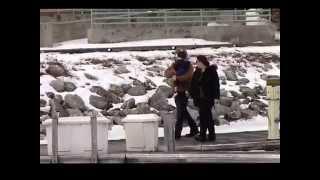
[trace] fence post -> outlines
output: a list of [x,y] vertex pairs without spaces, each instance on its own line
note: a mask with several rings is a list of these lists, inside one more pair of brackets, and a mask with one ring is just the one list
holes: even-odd
[[166,151],[169,152],[175,152],[175,141],[174,126],[175,122],[168,118],[168,112],[162,111],[160,113],[162,119],[164,123],[164,138],[166,147]]
[[268,111],[268,139],[270,140],[274,139],[278,139],[280,138],[279,129],[280,101],[280,79],[278,78],[268,78],[267,81],[267,96],[269,104]]
[[91,124],[91,144],[92,146],[91,151],[92,149],[91,159],[92,163],[98,163],[98,152],[97,148],[98,150],[97,143],[97,115],[95,111],[92,111],[91,114],[90,122]]
[[52,163],[58,163],[58,116],[59,116],[56,111],[55,103],[54,102],[54,98],[51,98],[49,102],[51,107],[52,125]]
[[93,28],[93,10],[92,8],[90,12],[91,18],[91,28]]

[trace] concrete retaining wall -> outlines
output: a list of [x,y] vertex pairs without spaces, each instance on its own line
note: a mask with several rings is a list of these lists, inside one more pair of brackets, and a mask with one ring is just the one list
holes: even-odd
[[239,25],[234,24],[229,26],[178,26],[150,25],[96,25],[88,30],[88,43],[108,43],[128,41],[145,40],[157,39],[164,38],[199,38],[214,41],[220,41],[231,42],[235,41],[241,43],[248,43],[257,41],[270,42],[274,42],[274,37],[275,27],[272,25],[263,25],[251,26]]
[[87,32],[90,27],[90,21],[85,21],[87,22],[75,22],[71,23],[55,24],[54,23],[50,24],[40,24],[40,47],[50,47],[55,43],[76,39],[86,38],[87,36]]

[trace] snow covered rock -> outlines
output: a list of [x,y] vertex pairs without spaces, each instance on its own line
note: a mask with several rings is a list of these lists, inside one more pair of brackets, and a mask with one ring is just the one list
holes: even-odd
[[130,71],[125,67],[127,66],[119,66],[118,68],[114,70],[114,73],[119,74],[129,73]]
[[161,87],[160,85],[156,91],[156,93],[159,93],[164,95],[164,97],[169,98],[171,98],[174,94],[173,88],[167,86],[161,85]]
[[124,102],[121,107],[123,109],[131,109],[135,107],[135,99],[134,98],[130,98],[130,99]]
[[79,109],[83,111],[87,109],[84,102],[81,97],[75,94],[74,95],[72,94],[66,94],[64,98],[64,101],[67,106],[74,109]]
[[53,76],[54,77],[65,76],[69,75],[68,74],[64,67],[60,64],[52,64],[46,69],[46,73],[47,73]]
[[243,93],[244,96],[248,96],[255,97],[256,93],[256,91],[255,90],[250,88],[246,86],[240,86],[240,87],[239,91]]
[[84,75],[87,79],[94,80],[98,80],[98,78],[97,77],[92,75],[88,73],[84,73]]
[[71,92],[73,91],[77,88],[75,84],[71,82],[64,82],[64,91]]
[[234,72],[230,70],[224,70],[224,72],[226,76],[227,80],[232,81],[237,81],[238,79],[238,78],[235,72]]
[[138,96],[145,95],[147,92],[144,86],[136,86],[134,87],[133,87],[128,90],[128,94],[132,96]]
[[45,107],[47,103],[44,99],[40,99],[40,107]]
[[236,110],[236,111],[229,112],[226,117],[227,120],[229,121],[233,121],[241,119],[241,115],[242,115],[240,110]]
[[229,113],[230,111],[231,113],[231,108],[220,104],[216,104],[215,106],[215,110],[218,116],[219,115],[225,115]]
[[169,111],[170,109],[168,102],[168,101],[164,95],[165,94],[159,93],[155,93],[155,95],[154,93],[150,99],[149,97],[149,105],[154,108],[158,110],[159,111],[166,110],[164,111]]
[[256,113],[258,112],[253,111],[249,109],[244,109],[239,111],[241,111],[241,114],[242,118],[246,119],[250,119],[258,114]]
[[104,110],[107,109],[109,109],[111,106],[107,99],[104,97],[97,96],[93,95],[90,95],[89,99],[89,103],[96,108]]
[[238,80],[236,84],[237,85],[244,85],[250,82],[247,78],[242,78]]
[[62,80],[58,79],[57,80],[53,80],[50,82],[50,86],[51,86],[58,92],[63,92],[64,90],[64,82]]
[[69,117],[78,116],[83,116],[82,112],[78,109],[71,109],[70,108],[66,109],[67,113],[68,111]]
[[220,104],[225,106],[230,107],[233,101],[233,98],[231,97],[220,97]]

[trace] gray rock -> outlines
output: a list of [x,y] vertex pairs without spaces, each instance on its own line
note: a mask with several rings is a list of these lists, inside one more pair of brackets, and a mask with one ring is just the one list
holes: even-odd
[[215,106],[215,110],[218,116],[219,115],[220,116],[221,115],[225,115],[232,111],[231,108],[220,104],[216,104]]
[[100,86],[92,86],[90,89],[91,92],[95,93],[100,96],[105,98],[108,102],[117,104],[118,103],[122,102],[122,99],[118,97],[118,96],[113,93],[109,91],[107,91],[103,88]]
[[166,83],[171,87],[173,87],[173,80],[170,78],[166,78],[162,81]]
[[225,81],[226,79],[226,77],[224,76],[219,76],[219,80]]
[[153,77],[154,77],[154,74],[153,73],[148,71],[147,74],[148,76]]
[[264,88],[263,87],[259,85],[259,86],[254,87],[254,89],[257,95],[263,95],[264,93]]
[[110,119],[113,123],[115,125],[122,125],[123,124],[122,121],[123,117],[119,116],[111,116]]
[[153,60],[149,60],[145,62],[142,63],[145,65],[151,65],[155,63],[157,61]]
[[89,103],[96,108],[106,110],[104,109],[109,109],[111,106],[109,101],[108,103],[108,100],[104,97],[97,96],[93,95],[90,95],[89,99]]
[[140,86],[136,86],[134,87],[133,87],[128,90],[128,94],[132,96],[138,96],[145,95],[147,92],[145,88],[146,87]]
[[257,115],[257,113],[256,112],[249,109],[244,109],[242,110],[241,111],[241,115],[243,119],[250,119]]
[[227,120],[229,121],[233,121],[241,119],[242,116],[240,115],[242,115],[240,110],[236,110],[238,111],[233,111],[228,113],[226,117]]
[[230,92],[233,97],[238,98],[240,95],[238,92],[231,90]]
[[227,80],[232,81],[237,81],[238,79],[237,75],[235,75],[237,74],[230,70],[224,70],[224,72],[226,76]]
[[228,91],[224,89],[220,89],[220,96],[226,97],[228,95]]
[[244,96],[248,96],[255,97],[256,95],[256,91],[255,90],[245,86],[240,86],[240,90],[239,91],[243,93]]
[[240,109],[240,102],[238,101],[233,101],[231,105],[231,110],[234,111],[240,111],[241,107]]
[[123,109],[131,109],[135,107],[135,99],[134,98],[130,98],[130,99],[124,102],[121,107]]
[[240,72],[244,74],[247,73],[247,70],[243,67],[240,66],[238,69]]
[[253,110],[257,112],[266,111],[266,107],[267,107],[269,106],[264,103],[258,100],[254,100],[251,104],[250,102],[249,109],[252,110]]
[[220,97],[220,104],[225,106],[230,107],[232,105],[233,99],[232,97]]
[[64,91],[72,92],[73,91],[77,88],[75,84],[71,82],[64,82]]
[[161,87],[160,85],[156,91],[156,93],[159,93],[164,95],[164,97],[169,98],[170,98],[174,95],[174,91],[173,88],[167,86],[161,85]]
[[112,67],[112,65],[111,61],[104,61],[102,65],[104,67],[109,67],[107,68]]
[[99,59],[93,58],[89,58],[91,59],[86,59],[86,61],[90,61],[91,64],[96,64],[94,65],[99,64],[100,64],[104,62],[104,61]]
[[273,66],[269,64],[264,64],[264,68],[268,70],[273,68]]
[[121,110],[119,108],[115,108],[117,109],[113,109],[108,111],[102,111],[101,113],[106,116],[120,116],[120,114]]
[[77,116],[83,116],[82,112],[78,109],[66,109],[66,110],[69,114],[70,117]]
[[245,74],[241,72],[238,72],[238,75],[242,77],[245,77]]
[[121,87],[124,93],[127,93],[128,91],[132,86],[129,84],[122,84]]
[[75,109],[79,109],[83,111],[87,109],[84,102],[81,97],[77,95],[67,94],[66,94],[64,98],[64,101],[66,105],[70,108]]
[[141,62],[149,61],[148,58],[140,56],[136,56],[136,59]]
[[125,67],[127,66],[119,66],[114,72],[114,73],[119,74],[129,73],[130,71]]
[[158,110],[159,111],[163,110],[168,111],[169,111],[170,108],[168,102],[167,98],[162,94],[160,93],[155,93],[149,100],[148,102],[150,106]]
[[47,73],[53,76],[53,77],[66,76],[68,75],[67,72],[63,66],[59,64],[51,64],[53,65],[48,65],[50,66],[46,69],[46,73]]
[[147,91],[148,90],[152,90],[156,88],[157,86],[154,82],[149,79],[145,77],[146,80],[143,84]]
[[147,70],[158,73],[159,75],[162,71],[163,73],[165,69],[159,66],[155,65],[154,66],[146,68],[146,70]]
[[87,73],[84,73],[84,74],[87,79],[94,80],[98,80],[98,78],[97,77]]
[[265,74],[261,74],[260,77],[262,80],[267,80],[267,77],[269,77]]
[[125,93],[124,92],[121,86],[116,85],[114,84],[110,84],[110,86],[109,91],[115,94],[116,95],[121,97],[124,96]]
[[244,85],[250,82],[247,78],[242,78],[238,80],[236,84],[237,85]]
[[250,102],[250,100],[249,99],[245,99],[240,103],[243,104],[249,104]]
[[49,85],[53,87],[57,92],[63,92],[64,90],[64,82],[61,80],[58,79],[56,80],[51,81]]
[[279,69],[280,69],[280,63],[275,66]]
[[40,99],[40,107],[45,107],[47,103],[44,99]]
[[224,85],[226,85],[227,84],[226,80],[222,80],[221,84]]
[[138,103],[137,106],[136,110],[137,109],[139,113],[140,114],[145,114],[150,113],[150,107],[148,103]]

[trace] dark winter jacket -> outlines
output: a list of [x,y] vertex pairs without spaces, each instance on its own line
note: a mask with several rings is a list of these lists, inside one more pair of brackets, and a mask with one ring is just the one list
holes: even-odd
[[187,73],[190,65],[191,64],[190,61],[184,60],[178,60],[176,63],[174,68],[176,72],[176,75],[179,76],[183,75]]
[[[219,99],[220,97],[220,88],[219,79],[217,71],[217,66],[215,65],[210,65],[202,74],[201,69],[197,68],[194,73],[192,78],[190,90],[189,89],[190,94],[193,99],[196,106],[200,106],[199,105],[200,100],[205,102],[212,106],[214,105],[214,99]],[[201,93],[203,97],[199,97]],[[199,92],[202,91],[202,93]]]

